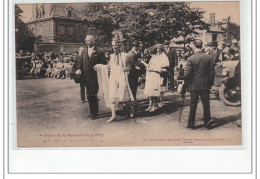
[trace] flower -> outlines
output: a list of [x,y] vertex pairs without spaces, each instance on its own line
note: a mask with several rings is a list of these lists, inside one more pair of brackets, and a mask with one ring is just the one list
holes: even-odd
[[114,30],[112,33],[114,36],[112,40],[113,41],[117,43],[118,44],[119,44],[123,43],[124,39],[122,32],[119,30]]

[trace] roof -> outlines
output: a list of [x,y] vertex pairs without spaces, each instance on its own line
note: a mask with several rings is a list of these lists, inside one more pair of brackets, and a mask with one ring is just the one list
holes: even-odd
[[215,32],[224,33],[224,31],[220,29],[221,27],[219,29],[219,26],[210,26],[209,29],[210,32]]
[[84,17],[83,12],[83,7],[85,7],[81,4],[75,4],[63,3],[61,4],[54,4],[52,5],[56,7],[55,8],[53,16],[56,16],[67,17],[66,10],[71,10],[72,14],[72,18],[82,18]]

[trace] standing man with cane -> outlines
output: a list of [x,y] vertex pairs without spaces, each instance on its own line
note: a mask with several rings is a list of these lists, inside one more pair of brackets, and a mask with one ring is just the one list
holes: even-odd
[[203,105],[204,115],[204,123],[206,128],[210,129],[212,123],[210,111],[210,103],[209,98],[210,92],[210,88],[213,84],[214,80],[214,63],[212,63],[211,56],[210,56],[206,54],[202,53],[201,49],[202,47],[202,41],[200,40],[195,40],[194,43],[195,48],[194,50],[195,54],[188,58],[186,69],[184,76],[185,83],[189,89],[190,91],[190,111],[187,128],[193,129],[194,127],[196,112],[199,97],[200,97]]

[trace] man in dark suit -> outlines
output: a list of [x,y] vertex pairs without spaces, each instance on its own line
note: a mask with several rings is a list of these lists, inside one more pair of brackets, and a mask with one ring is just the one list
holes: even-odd
[[95,38],[93,35],[87,35],[85,40],[86,42],[86,46],[84,46],[81,53],[77,58],[79,58],[78,61],[76,74],[81,74],[81,78],[82,84],[86,89],[87,93],[87,98],[89,103],[90,111],[90,118],[93,119],[98,115],[98,102],[97,95],[99,87],[98,84],[97,73],[94,69],[93,67],[97,64],[106,64],[104,53],[99,50],[96,47],[94,42]]
[[209,55],[210,55],[212,60],[214,63],[215,65],[218,61],[219,63],[219,61],[221,50],[218,49],[217,46],[218,48],[218,43],[215,41],[214,40],[211,44],[212,48],[213,49],[209,51]]
[[134,99],[136,100],[137,89],[138,85],[138,79],[140,75],[141,77],[141,69],[143,68],[143,64],[139,61],[140,55],[140,42],[136,41],[138,42],[134,42],[133,45],[132,49],[128,52],[126,59],[126,67],[128,68],[129,72],[128,77],[129,85],[133,95]]
[[210,88],[213,84],[214,80],[214,66],[213,64],[210,56],[206,54],[202,53],[201,49],[202,47],[202,41],[200,40],[195,40],[194,44],[195,48],[195,54],[188,58],[187,63],[186,70],[184,76],[185,83],[189,89],[190,91],[190,111],[187,128],[194,128],[194,125],[196,112],[199,96],[200,96],[203,105],[204,113],[204,121],[205,127],[210,128],[211,123],[210,106],[209,96],[210,92]]
[[177,54],[175,49],[169,47],[170,42],[167,40],[165,40],[164,45],[163,43],[164,47],[165,53],[167,56],[169,60],[170,65],[169,66],[169,72],[170,78],[169,76],[170,84],[170,89],[173,93],[174,87],[174,69],[176,65],[177,67],[178,63],[177,58]]

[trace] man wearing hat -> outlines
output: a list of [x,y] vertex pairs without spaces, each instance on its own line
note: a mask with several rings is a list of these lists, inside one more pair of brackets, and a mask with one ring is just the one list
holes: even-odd
[[218,46],[218,45],[217,41],[213,41],[211,44],[212,48],[213,49],[209,51],[209,55],[211,56],[212,61],[216,64],[219,60],[220,54],[221,52],[222,51],[217,48]]
[[210,88],[213,84],[214,80],[214,64],[211,59],[211,56],[210,56],[206,54],[202,53],[201,48],[202,50],[202,41],[200,40],[195,40],[194,45],[195,47],[194,52],[196,52],[192,56],[188,58],[187,63],[186,70],[184,76],[185,83],[188,88],[190,91],[190,111],[187,128],[194,128],[195,119],[197,106],[199,97],[200,97],[203,105],[204,113],[204,123],[206,128],[210,128],[212,123],[211,119],[210,110],[210,102],[209,100]]
[[170,65],[169,68],[170,78],[169,76],[170,84],[170,89],[173,93],[174,87],[174,67],[178,65],[178,61],[177,54],[175,49],[169,47],[170,42],[167,40],[165,40],[163,46],[164,44],[164,49],[165,53],[167,56],[169,60]]
[[79,58],[77,66],[77,69],[76,74],[81,74],[82,83],[86,89],[87,93],[87,98],[89,103],[90,113],[89,118],[94,119],[98,114],[98,102],[97,95],[99,87],[98,84],[97,73],[94,69],[93,67],[97,64],[106,64],[105,57],[103,53],[95,46],[95,36],[91,34],[90,36],[90,34],[85,37],[86,44],[83,48],[81,54],[76,58]]

